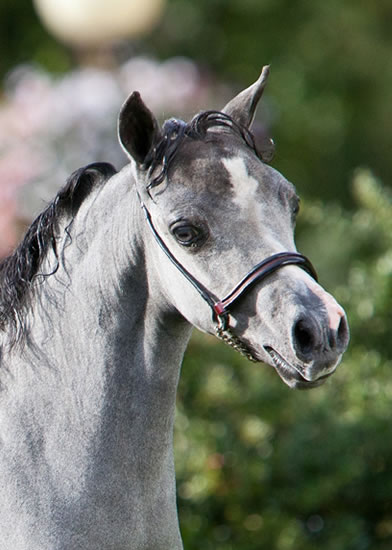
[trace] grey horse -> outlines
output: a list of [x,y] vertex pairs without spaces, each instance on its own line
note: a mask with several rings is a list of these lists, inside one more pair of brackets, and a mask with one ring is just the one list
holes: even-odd
[[65,186],[31,226],[18,249],[0,265],[0,545],[2,550],[181,550],[182,545],[177,516],[173,451],[173,428],[176,392],[181,362],[193,327],[217,336],[254,361],[270,364],[290,387],[307,388],[318,386],[334,372],[348,344],[348,326],[343,308],[316,282],[317,276],[308,259],[296,252],[293,234],[299,199],[292,184],[264,161],[270,156],[272,143],[267,140],[262,148],[249,130],[268,75],[266,66],[257,82],[230,101],[221,112],[205,111],[186,123],[172,118],[161,128],[136,91],[126,100],[119,117],[119,140],[131,161],[118,174],[109,164],[94,164],[74,172]]

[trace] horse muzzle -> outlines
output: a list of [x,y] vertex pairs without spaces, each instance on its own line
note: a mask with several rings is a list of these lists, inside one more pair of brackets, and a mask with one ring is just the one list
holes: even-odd
[[285,353],[270,345],[264,345],[264,349],[267,355],[269,363],[273,365],[283,381],[291,387],[300,388],[310,388],[321,385],[330,375],[334,373],[347,347],[349,340],[349,330],[346,316],[344,311],[331,296],[328,308],[324,309],[321,316],[314,312],[302,313],[293,324],[291,332],[291,341],[289,346],[284,346]]

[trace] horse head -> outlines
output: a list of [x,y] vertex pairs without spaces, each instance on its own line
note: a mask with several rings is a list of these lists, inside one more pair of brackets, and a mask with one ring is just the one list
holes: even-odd
[[125,102],[119,117],[119,139],[132,162],[138,196],[150,227],[146,234],[146,253],[154,266],[152,284],[158,287],[169,309],[203,331],[219,336],[251,359],[272,365],[286,384],[292,387],[309,388],[319,385],[334,372],[348,344],[349,334],[345,312],[335,299],[318,284],[315,272],[308,260],[297,253],[294,240],[295,223],[300,201],[293,185],[266,162],[272,156],[273,142],[267,139],[261,152],[250,130],[257,106],[265,86],[269,70],[265,66],[260,77],[254,84],[232,99],[220,112],[210,111],[199,114],[189,124],[175,119],[167,121],[162,128],[136,91]]

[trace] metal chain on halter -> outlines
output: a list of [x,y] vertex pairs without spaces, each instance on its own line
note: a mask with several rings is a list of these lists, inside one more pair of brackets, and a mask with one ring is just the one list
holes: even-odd
[[259,362],[259,360],[254,357],[251,351],[245,343],[231,331],[230,327],[226,328],[219,324],[218,323],[215,327],[216,336],[226,344],[228,345],[252,362]]

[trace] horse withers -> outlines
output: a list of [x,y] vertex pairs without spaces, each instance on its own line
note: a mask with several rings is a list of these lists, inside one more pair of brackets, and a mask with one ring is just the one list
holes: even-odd
[[161,128],[136,91],[126,101],[119,116],[119,139],[131,162],[118,173],[108,164],[94,164],[76,171],[54,200],[33,223],[17,250],[0,265],[0,532],[1,550],[180,550],[182,545],[177,518],[173,453],[173,429],[176,391],[181,361],[193,326],[216,335],[252,360],[272,365],[285,383],[294,388],[311,388],[319,385],[334,372],[348,344],[348,326],[343,308],[317,282],[317,276],[309,260],[296,251],[293,234],[299,199],[292,184],[265,162],[271,156],[272,142],[265,142],[262,152],[249,129],[264,88],[268,72],[266,66],[257,82],[230,101],[222,111],[201,112],[189,124],[172,118]]

